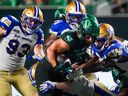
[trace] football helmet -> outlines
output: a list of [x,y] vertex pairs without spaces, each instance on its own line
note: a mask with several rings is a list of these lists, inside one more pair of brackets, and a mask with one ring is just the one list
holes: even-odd
[[89,36],[93,37],[94,41],[96,40],[97,36],[99,36],[99,25],[98,21],[95,16],[91,15],[87,15],[81,22],[78,33],[78,35],[81,40],[85,40],[85,37],[91,37]]
[[66,17],[65,15],[66,20],[70,26],[70,27],[74,29],[75,28],[77,28],[78,30],[79,26],[79,25],[84,16],[85,16],[86,12],[85,6],[80,2],[78,1],[73,1],[67,5],[66,8]]
[[36,32],[37,29],[38,31],[39,27],[40,29],[44,21],[43,17],[43,13],[42,13],[41,9],[36,6],[31,6],[27,8],[22,12],[21,23],[22,27],[23,25],[23,29],[25,29],[25,30],[28,34],[32,34],[32,33]]
[[39,63],[36,63],[32,65],[28,73],[29,73],[29,77],[31,81],[33,86],[36,86],[35,75],[35,73],[37,66]]
[[97,47],[101,50],[103,50],[109,46],[111,41],[113,41],[115,38],[114,28],[109,24],[105,23],[101,23],[100,25],[99,23],[100,28],[100,32],[98,37],[97,40],[98,44],[97,42]]

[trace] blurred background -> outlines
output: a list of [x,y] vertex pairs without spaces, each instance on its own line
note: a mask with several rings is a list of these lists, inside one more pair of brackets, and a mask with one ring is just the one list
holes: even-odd
[[[112,25],[114,27],[116,35],[123,38],[128,40],[128,5],[128,0],[77,0],[80,1],[85,5],[88,14],[92,14],[96,16],[99,21],[99,23],[108,23]],[[23,10],[28,6],[32,5],[36,5],[40,7],[41,8],[43,13],[44,13],[44,20],[43,28],[42,28],[45,33],[47,33],[51,25],[56,18],[55,13],[57,9],[58,9],[63,11],[68,3],[72,1],[70,0],[0,0],[0,18],[7,15],[12,15],[19,19],[21,15]],[[28,68],[36,61],[31,60],[27,60],[26,63],[27,63],[26,66]],[[33,53],[31,52],[27,55],[32,55]]]
[[[128,25],[128,0],[78,0],[80,1],[85,5],[88,14],[92,14],[96,16],[98,18],[99,22],[99,23],[104,22],[112,24],[115,29],[116,35],[118,35],[126,39],[128,38],[127,34],[126,34],[128,30],[126,26]],[[31,5],[35,5],[39,6],[42,10],[44,14],[44,20],[48,22],[44,22],[44,24],[43,28],[44,32],[48,32],[47,31],[51,24],[55,19],[55,16],[54,16],[57,9],[61,10],[61,9],[63,10],[69,2],[73,1],[71,0],[0,0],[0,18],[4,16],[9,14],[14,16],[20,19],[20,17],[24,8]]]

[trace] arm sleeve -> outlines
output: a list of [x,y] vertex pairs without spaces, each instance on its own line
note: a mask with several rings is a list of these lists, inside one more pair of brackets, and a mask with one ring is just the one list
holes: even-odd
[[14,17],[9,15],[4,17],[0,20],[0,27],[5,28],[3,29],[9,30],[13,23],[13,21]]
[[37,33],[38,37],[36,44],[43,44],[44,46],[44,32],[41,30],[40,29]]
[[0,27],[6,30],[7,30],[7,31],[4,37],[5,37],[10,33],[12,29],[15,25],[15,24],[19,24],[19,20],[14,17],[15,16],[8,15],[4,17],[0,20]]

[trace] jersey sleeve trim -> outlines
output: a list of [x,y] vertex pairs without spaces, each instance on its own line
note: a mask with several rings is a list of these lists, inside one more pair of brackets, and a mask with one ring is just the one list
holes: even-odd
[[4,23],[0,21],[0,24],[1,28],[8,29],[8,26]]
[[41,30],[40,29],[37,33],[38,37],[36,44],[43,44],[44,46],[44,32]]

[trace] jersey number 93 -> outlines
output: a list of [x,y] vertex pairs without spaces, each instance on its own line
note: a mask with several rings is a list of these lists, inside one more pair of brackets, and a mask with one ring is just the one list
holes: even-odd
[[[30,45],[26,44],[22,44],[21,47],[21,48],[22,49],[18,50],[20,43],[18,40],[12,39],[11,39],[8,44],[8,47],[6,47],[7,53],[11,55],[15,54],[17,54],[18,57],[23,57],[26,53],[27,55],[28,50],[31,48]],[[16,53],[16,52],[17,52],[18,53]]]

